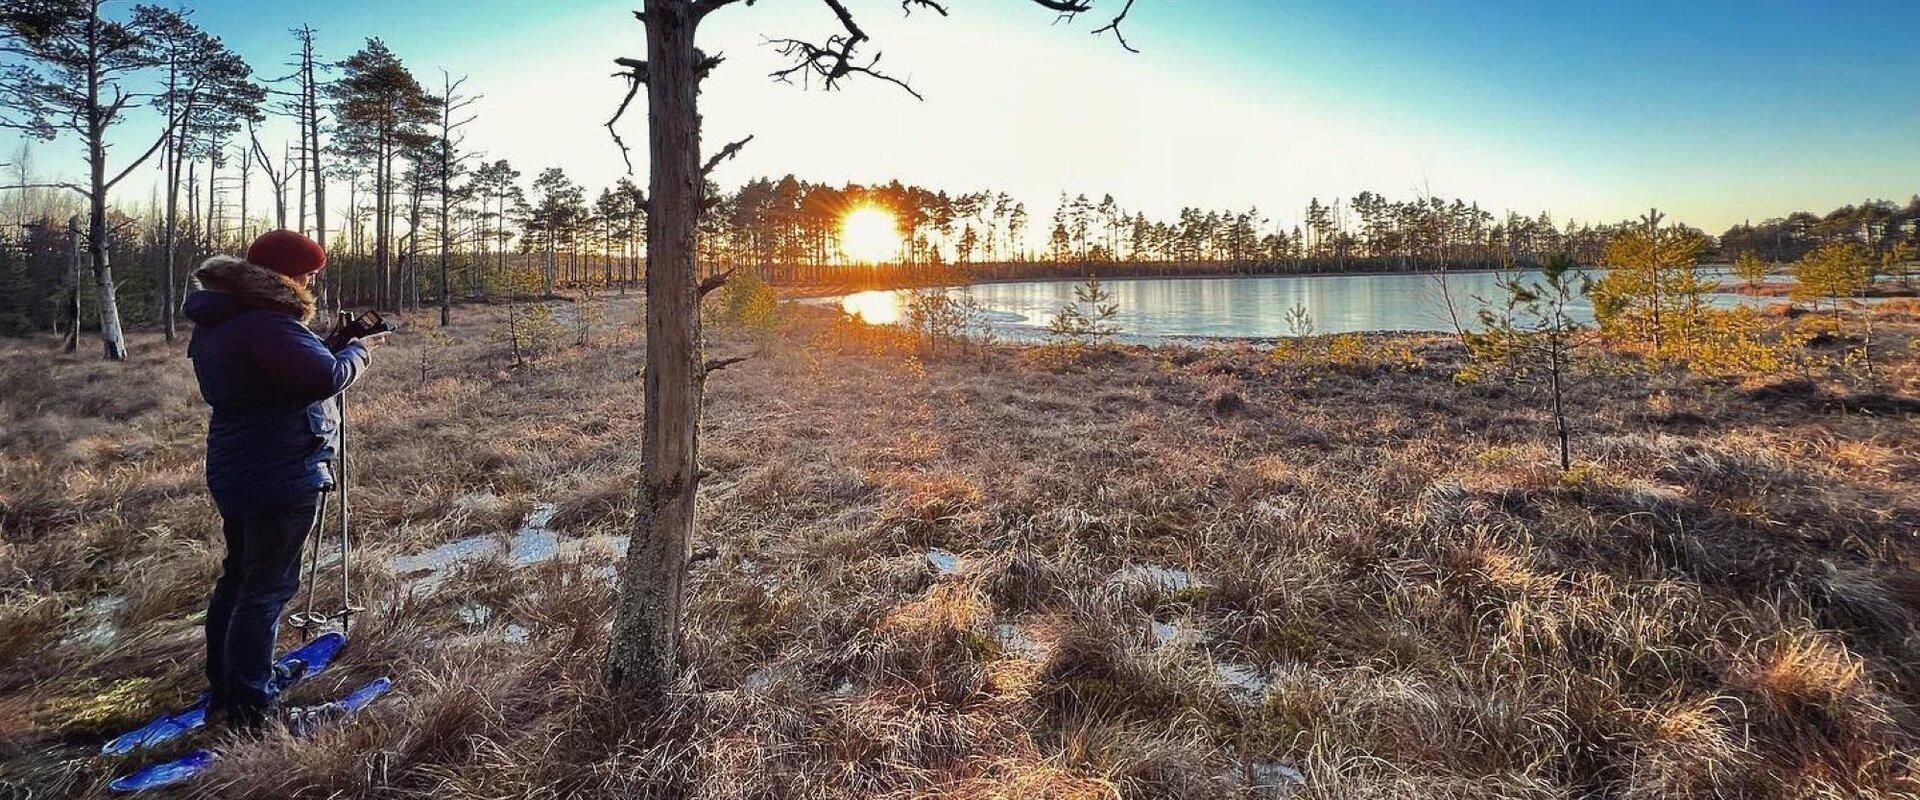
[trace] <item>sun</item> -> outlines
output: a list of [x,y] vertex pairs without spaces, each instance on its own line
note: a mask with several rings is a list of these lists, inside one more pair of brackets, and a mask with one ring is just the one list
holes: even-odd
[[890,211],[874,205],[859,205],[848,211],[843,218],[841,226],[841,250],[850,258],[857,262],[870,264],[887,262],[897,257],[902,243],[896,218]]

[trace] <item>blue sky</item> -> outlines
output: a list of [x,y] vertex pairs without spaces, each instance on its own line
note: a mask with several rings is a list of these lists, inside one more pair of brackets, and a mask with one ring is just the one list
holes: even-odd
[[[1105,18],[1053,24],[1051,14],[1023,0],[951,0],[952,18],[902,14],[891,0],[849,0],[891,66],[929,96],[924,104],[886,86],[864,85],[829,94],[773,84],[764,75],[776,63],[761,36],[830,33],[833,18],[818,0],[770,0],[723,10],[703,29],[702,46],[730,57],[703,93],[710,144],[753,133],[757,140],[718,179],[789,173],[829,181],[901,179],[953,190],[1006,188],[1044,214],[1060,192],[1114,193],[1124,204],[1162,215],[1187,205],[1260,209],[1289,225],[1309,198],[1373,191],[1399,198],[1423,192],[1476,199],[1489,209],[1550,210],[1560,219],[1617,220],[1655,205],[1715,232],[1734,222],[1877,197],[1905,199],[1920,187],[1920,2],[1470,2],[1139,0],[1126,30],[1139,55],[1087,34]],[[631,2],[206,2],[192,4],[202,25],[232,42],[264,74],[276,74],[292,43],[285,29],[306,21],[319,29],[325,55],[342,58],[369,35],[381,36],[432,86],[446,67],[485,95],[471,143],[532,173],[559,165],[595,189],[622,172],[618,155],[599,127],[621,89],[608,75],[610,57],[644,50]],[[625,129],[642,140],[638,118]]]

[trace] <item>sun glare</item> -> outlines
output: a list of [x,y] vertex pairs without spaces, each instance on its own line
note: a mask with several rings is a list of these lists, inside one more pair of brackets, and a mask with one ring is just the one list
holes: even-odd
[[894,215],[885,209],[871,205],[861,205],[850,210],[841,221],[841,249],[849,258],[862,263],[884,263],[897,257],[902,243]]

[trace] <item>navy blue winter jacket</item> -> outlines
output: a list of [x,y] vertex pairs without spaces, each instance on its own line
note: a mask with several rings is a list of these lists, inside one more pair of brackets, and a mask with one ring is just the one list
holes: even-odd
[[194,272],[201,288],[186,297],[184,312],[195,324],[188,350],[204,400],[213,408],[207,438],[206,479],[215,503],[225,516],[249,516],[271,511],[306,498],[331,483],[327,465],[337,450],[339,425],[338,406],[331,400],[354,382],[370,360],[366,349],[356,342],[333,354],[304,323],[312,317],[315,303],[310,293],[295,281],[242,260],[216,256]]

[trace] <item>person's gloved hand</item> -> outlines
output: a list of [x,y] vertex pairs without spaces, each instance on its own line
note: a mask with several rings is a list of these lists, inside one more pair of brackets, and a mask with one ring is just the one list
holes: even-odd
[[386,344],[391,332],[383,332],[355,339],[350,343],[358,343],[364,348],[370,351]]

